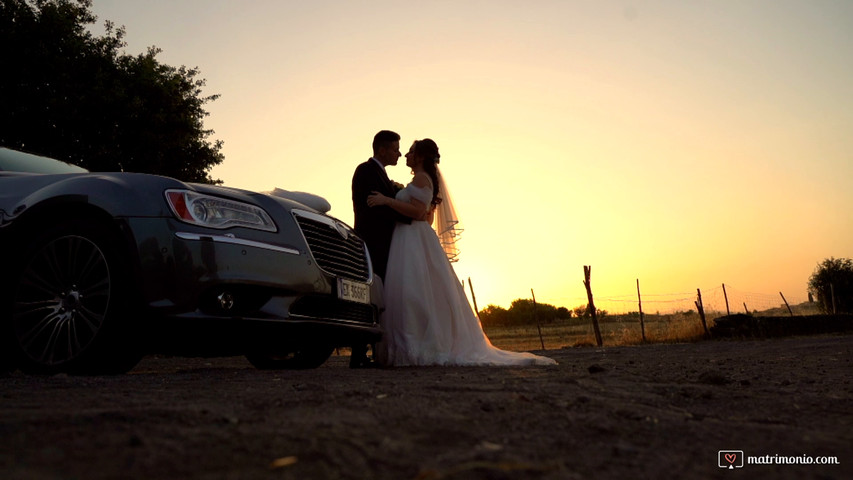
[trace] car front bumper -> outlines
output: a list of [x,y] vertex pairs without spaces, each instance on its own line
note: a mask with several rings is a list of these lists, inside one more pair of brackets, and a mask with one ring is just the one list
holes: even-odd
[[144,330],[164,333],[156,343],[178,343],[185,346],[193,340],[212,347],[221,337],[225,344],[255,344],[269,337],[280,343],[302,344],[316,342],[338,346],[375,342],[381,335],[378,318],[382,300],[381,282],[373,277],[368,281],[372,303],[363,304],[337,298],[337,277],[320,268],[300,235],[256,232],[218,232],[202,231],[168,218],[127,218],[124,222],[129,240],[138,253],[136,283],[146,313],[141,320],[145,323],[163,322],[163,326],[146,325]]

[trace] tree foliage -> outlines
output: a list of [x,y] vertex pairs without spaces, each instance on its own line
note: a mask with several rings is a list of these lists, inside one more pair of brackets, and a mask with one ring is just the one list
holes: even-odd
[[837,313],[848,313],[853,312],[853,260],[846,258],[831,258],[823,260],[816,268],[809,280],[808,284],[809,292],[812,293],[823,310],[828,313],[833,313],[833,304]]
[[499,306],[489,304],[479,312],[479,316],[480,320],[483,325],[496,325],[501,326],[510,325],[511,323],[508,310]]
[[550,323],[557,319],[570,318],[571,312],[567,309],[563,307],[558,308],[552,305],[545,303],[535,303],[535,317],[534,314],[534,302],[529,299],[515,299],[508,310],[501,307],[493,305],[488,305],[479,312],[479,317],[483,325],[492,326],[507,326],[535,324],[537,320],[541,323]]
[[209,176],[210,168],[222,162],[221,141],[209,139],[213,132],[204,128],[203,120],[208,114],[203,106],[219,96],[202,96],[203,79],[198,79],[199,69],[164,65],[156,59],[160,49],[151,46],[145,53],[133,56],[122,53],[125,31],[108,21],[104,37],[95,36],[86,29],[97,20],[91,11],[92,0],[0,0],[0,63],[4,72],[0,77],[0,145],[65,160],[95,171],[128,171],[159,174],[193,182],[220,183]]

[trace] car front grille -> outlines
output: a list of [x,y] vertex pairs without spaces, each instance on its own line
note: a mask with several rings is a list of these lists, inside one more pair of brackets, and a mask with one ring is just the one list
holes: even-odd
[[300,299],[293,303],[290,308],[290,315],[296,317],[303,317],[327,320],[340,320],[371,324],[375,323],[376,318],[375,309],[370,305],[362,304],[335,299],[327,296],[308,296]]
[[334,275],[354,280],[365,281],[369,280],[369,267],[364,245],[360,239],[351,233],[345,238],[333,225],[300,215],[294,215],[307,241],[310,250],[319,267],[324,270]]

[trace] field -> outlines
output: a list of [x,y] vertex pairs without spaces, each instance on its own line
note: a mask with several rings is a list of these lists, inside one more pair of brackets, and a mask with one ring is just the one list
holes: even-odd
[[[618,346],[637,345],[645,343],[677,343],[697,341],[703,338],[705,333],[699,314],[695,311],[667,314],[644,314],[645,342],[642,335],[639,314],[606,315],[598,320],[604,346]],[[541,324],[539,328],[535,325],[511,326],[484,326],[484,330],[491,341],[498,348],[516,351],[521,351],[583,346],[592,346],[596,344],[592,320],[588,318],[569,318]],[[795,316],[813,315],[819,313],[815,304],[792,305],[792,311]],[[753,313],[757,316],[777,316],[790,315],[786,310],[776,308]],[[713,319],[722,316],[727,312],[706,312],[706,323],[709,328],[713,326]]]

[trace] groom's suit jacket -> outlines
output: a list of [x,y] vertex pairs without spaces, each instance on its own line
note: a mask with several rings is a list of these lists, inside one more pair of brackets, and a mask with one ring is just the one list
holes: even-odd
[[384,279],[386,272],[391,241],[394,228],[397,222],[411,223],[411,219],[386,206],[369,207],[367,203],[367,197],[375,191],[392,198],[396,195],[396,190],[383,168],[372,158],[357,167],[352,179],[352,197],[354,213],[354,229],[357,235],[364,240],[367,245],[371,258],[374,272]]

